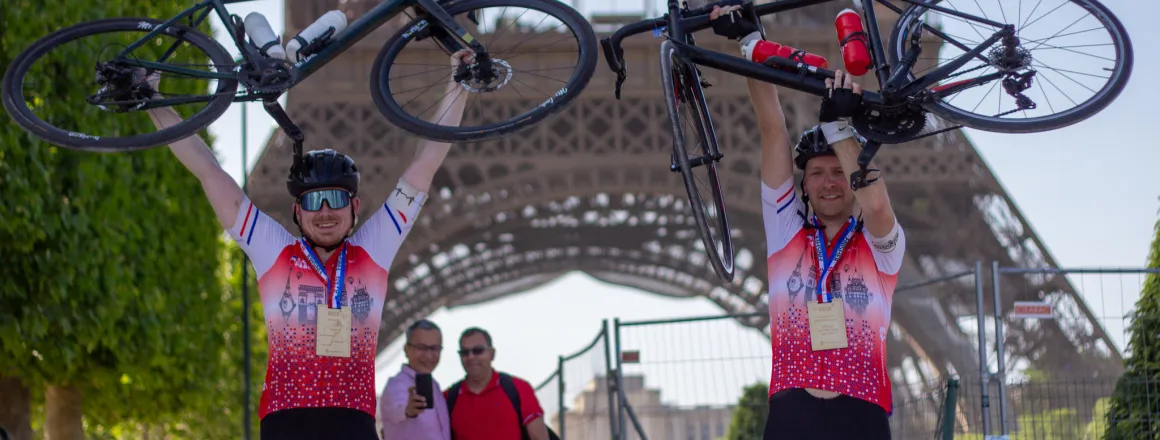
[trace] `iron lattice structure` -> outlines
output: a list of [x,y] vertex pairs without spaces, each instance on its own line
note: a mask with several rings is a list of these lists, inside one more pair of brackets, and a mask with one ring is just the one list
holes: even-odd
[[[738,259],[736,281],[724,285],[709,267],[694,228],[680,176],[669,171],[671,136],[660,84],[658,41],[647,34],[624,41],[628,76],[621,101],[613,97],[614,74],[601,62],[588,88],[567,110],[524,132],[494,141],[454,146],[434,182],[431,196],[391,270],[391,286],[379,336],[380,350],[400,335],[407,324],[440,308],[474,304],[533,288],[570,271],[583,271],[600,280],[673,297],[707,296],[729,314],[765,311],[766,268],[759,256],[766,253],[759,195],[759,137],[744,80],[702,67],[712,87],[706,90],[725,158],[720,165]],[[955,130],[902,145],[885,145],[875,161],[889,183],[893,206],[908,235],[907,259],[901,271],[900,285],[945,276],[972,268],[978,259],[1018,267],[1056,267],[1054,262],[963,132]],[[307,135],[308,148],[333,147],[353,156],[362,168],[362,220],[384,201],[416,148],[418,139],[386,122],[369,97],[370,66],[383,43],[404,21],[397,18],[289,93],[287,111]],[[976,294],[973,280],[968,277],[896,295],[887,357],[900,395],[916,396],[924,390],[905,387],[899,369],[909,363],[926,384],[952,374],[978,378],[977,337],[958,325],[960,318],[976,316]],[[1037,300],[1041,294],[1063,293],[1059,318],[1034,326],[1012,319],[1006,329],[1010,363],[1025,362],[1035,368],[1104,377],[1119,375],[1121,357],[1070,283],[1062,276],[1017,277],[1003,277],[1007,309],[1017,300]],[[842,61],[832,30],[832,18],[846,4],[838,2],[781,14],[765,22],[769,39],[825,56],[835,68]],[[291,231],[296,231],[284,182],[291,158],[290,143],[276,130],[253,170],[246,190],[252,199]],[[342,9],[355,18],[377,3],[360,0],[287,0],[285,35],[294,35],[327,10]],[[780,94],[792,134],[816,123],[817,99],[783,88]],[[736,52],[736,44],[707,33],[697,43],[727,53]],[[503,101],[495,107],[466,113],[469,122],[504,112]],[[742,322],[768,334],[768,318]],[[894,14],[884,10],[880,29],[890,30]],[[859,80],[870,90],[878,83],[871,74]],[[993,310],[989,294],[984,308]]]

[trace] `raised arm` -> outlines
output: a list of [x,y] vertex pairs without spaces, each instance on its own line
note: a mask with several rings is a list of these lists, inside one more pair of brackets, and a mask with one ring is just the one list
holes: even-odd
[[[854,136],[853,129],[843,117],[850,116],[848,109],[860,104],[861,86],[852,81],[852,76],[840,71],[835,71],[835,80],[825,80],[831,96],[823,99],[822,120],[822,131],[834,149],[848,182],[854,171],[858,170],[857,158],[861,150],[861,146]],[[866,229],[873,237],[884,238],[895,228],[895,217],[887,191],[886,184],[878,171],[869,171],[867,178],[874,181],[867,186],[854,190],[855,198],[861,210]],[[875,169],[872,162],[867,169]]]
[[[747,82],[751,103],[754,109],[762,144],[761,179],[769,188],[778,188],[792,178],[793,171],[791,146],[785,117],[780,103],[777,88],[772,84],[747,77]],[[710,15],[715,33],[738,41],[741,45],[742,55],[749,59],[748,53],[756,42],[761,39],[761,35],[751,20],[743,18],[739,11],[740,7],[735,5],[722,8],[716,6]]]
[[[200,182],[208,200],[222,226],[227,230],[232,228],[245,194],[237,183],[220,165],[213,152],[199,136],[193,135],[170,144],[169,148],[178,159]],[[159,130],[181,122],[181,117],[172,109],[167,107],[147,110],[148,115]]]
[[[411,163],[401,177],[404,182],[421,192],[428,192],[435,174],[441,166],[450,148],[450,143],[422,140]],[[443,96],[434,114],[433,121],[443,125],[458,125],[461,121],[468,96],[468,92],[455,81],[449,81],[445,87]],[[452,55],[451,62],[452,70],[465,60],[471,62],[471,53],[466,50],[462,50]]]

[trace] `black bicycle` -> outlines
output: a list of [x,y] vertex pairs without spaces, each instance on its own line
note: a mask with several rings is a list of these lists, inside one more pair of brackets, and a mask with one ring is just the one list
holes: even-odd
[[[860,9],[879,91],[864,90],[865,113],[852,119],[852,124],[867,141],[850,184],[856,188],[865,183],[867,167],[880,145],[901,143],[963,127],[1003,133],[1026,133],[1053,130],[1083,121],[1107,107],[1119,94],[1130,76],[1133,60],[1131,42],[1120,21],[1096,0],[982,0],[996,6],[982,7],[979,0],[895,0],[909,4],[905,10],[885,0],[860,0]],[[702,240],[716,273],[727,282],[734,278],[733,249],[724,199],[717,177],[716,164],[722,157],[704,95],[705,82],[697,66],[703,66],[820,96],[825,90],[824,79],[833,78],[833,71],[786,58],[771,57],[762,64],[695,46],[693,33],[712,27],[708,18],[714,6],[741,5],[752,18],[834,1],[830,0],[777,0],[756,6],[728,0],[692,9],[669,0],[667,15],[627,25],[601,41],[609,67],[617,73],[616,98],[626,75],[620,41],[627,36],[651,31],[665,38],[660,45],[662,82],[674,137],[671,170],[682,174]],[[875,13],[876,3],[900,15],[884,50]],[[692,170],[702,165],[707,171],[706,183],[695,177]],[[982,104],[997,88],[998,104]],[[701,143],[697,149],[685,148],[690,137]],[[1071,61],[1067,68],[1050,67],[1047,63]],[[713,196],[709,204],[701,200],[703,191]],[[1088,98],[1074,99],[1071,94],[1083,92]],[[692,112],[682,119],[679,109]],[[687,125],[693,135],[683,133]]]
[[[61,29],[35,42],[16,57],[3,78],[3,106],[21,127],[48,142],[73,149],[107,152],[138,150],[163,145],[189,136],[220,118],[232,102],[261,100],[281,114],[276,98],[304,80],[392,18],[405,13],[410,19],[382,48],[371,68],[370,83],[374,103],[390,122],[418,136],[438,141],[463,142],[486,140],[523,129],[566,107],[587,85],[596,67],[596,37],[589,23],[570,6],[551,0],[385,0],[341,31],[332,26],[296,51],[297,63],[271,55],[267,44],[260,47],[247,37],[244,20],[228,12],[225,5],[249,0],[204,0],[165,22],[147,18],[113,18],[88,22]],[[442,115],[431,115],[438,97],[422,95],[432,89],[441,94],[451,79],[463,85],[469,113],[474,102],[480,105],[478,124],[439,125]],[[105,123],[112,117],[148,118],[142,110],[170,106],[187,115],[182,123],[149,133],[124,133],[115,130],[126,125]],[[84,100],[56,93],[66,71],[79,63],[94,65],[94,93]],[[237,63],[221,45],[197,29],[213,11],[221,19],[242,57]],[[476,53],[473,62],[453,71],[449,55],[465,47]],[[58,119],[58,109],[67,107],[71,115],[82,104],[97,115]],[[145,78],[155,73],[165,76],[158,90],[152,90]],[[567,41],[577,46],[574,55],[557,49]],[[418,76],[426,74],[437,79],[424,82]],[[191,90],[205,94],[182,94]],[[527,109],[513,109],[513,103]]]

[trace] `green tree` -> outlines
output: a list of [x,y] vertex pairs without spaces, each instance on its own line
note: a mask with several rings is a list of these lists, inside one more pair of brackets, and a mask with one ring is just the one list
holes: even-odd
[[[103,426],[131,420],[147,425],[160,422],[192,408],[208,408],[217,381],[230,371],[223,354],[227,343],[221,324],[229,305],[223,302],[219,272],[222,232],[197,180],[163,147],[134,153],[103,154],[79,152],[48,145],[9,122],[0,131],[0,227],[0,388],[20,391],[0,396],[0,420],[22,440],[27,438],[33,405],[43,401],[44,427],[58,439],[81,438],[85,426]],[[0,60],[6,70],[18,51],[63,26],[104,17],[169,17],[189,6],[179,1],[79,0],[63,7],[34,0],[8,0],[0,17]],[[137,119],[113,118],[87,109],[81,98],[94,92],[92,65],[96,54],[81,45],[75,53],[53,58],[78,62],[50,64],[52,74],[40,77],[53,84],[52,92],[74,99],[45,101],[42,113],[77,126],[140,132],[154,129],[143,113]],[[205,93],[191,83],[186,91],[175,85],[171,93]]]
[[[1160,334],[1160,274],[1149,274],[1129,327],[1130,336],[1128,344],[1130,354],[1125,361],[1125,372],[1117,382],[1107,414],[1107,428],[1104,438],[1110,440],[1149,438],[1160,438],[1160,419],[1155,410],[1160,407],[1160,394],[1156,391],[1160,383],[1160,339],[1155,335]],[[1156,236],[1152,244],[1148,264],[1149,268],[1160,268],[1160,222],[1156,222]]]
[[756,383],[743,388],[742,395],[733,411],[732,418],[725,439],[730,440],[755,440],[763,438],[768,411],[768,385],[764,383]]

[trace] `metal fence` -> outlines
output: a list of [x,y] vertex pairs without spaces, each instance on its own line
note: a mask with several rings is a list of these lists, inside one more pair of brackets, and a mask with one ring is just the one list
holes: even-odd
[[[536,387],[537,399],[543,402],[547,424],[555,430],[562,440],[590,440],[615,438],[617,434],[614,416],[616,409],[614,385],[607,380],[613,370],[609,354],[613,350],[610,344],[608,323],[605,319],[599,333],[588,345],[572,354],[557,357],[557,369],[549,377]],[[553,409],[546,402],[554,403]]]
[[[1160,387],[1156,374],[1126,377],[1123,360],[1130,355],[1129,332],[1133,321],[1160,319],[1154,312],[1138,314],[1135,307],[1150,274],[1160,274],[1160,268],[1100,269],[1008,268],[992,263],[992,302],[997,305],[993,342],[989,347],[992,361],[987,365],[994,375],[994,405],[987,414],[993,425],[986,433],[1004,435],[1012,439],[1105,439],[1110,398],[1117,387],[1136,388],[1144,394],[1159,395]],[[1136,412],[1137,422],[1155,426],[1150,433],[1126,437],[1110,435],[1106,438],[1155,438],[1160,427],[1160,406]],[[1149,405],[1147,400],[1131,406]]]
[[[1133,313],[1148,274],[1160,273],[1160,269],[1024,269],[978,264],[939,278],[899,286],[894,293],[888,350],[893,368],[894,406],[890,424],[895,439],[981,440],[996,435],[1013,440],[1102,440],[1112,389],[1140,382],[1141,378],[1124,379],[1123,359],[1128,351],[1127,334],[1131,320],[1160,318]],[[606,439],[715,439],[725,436],[734,411],[747,387],[766,388],[772,366],[765,313],[632,322],[606,321],[594,341],[575,354],[560,357],[558,371],[536,389],[543,402],[558,402],[547,420],[563,438],[571,440]],[[1160,427],[1160,406],[1135,416]],[[1136,385],[1160,397],[1160,383],[1149,382]]]

